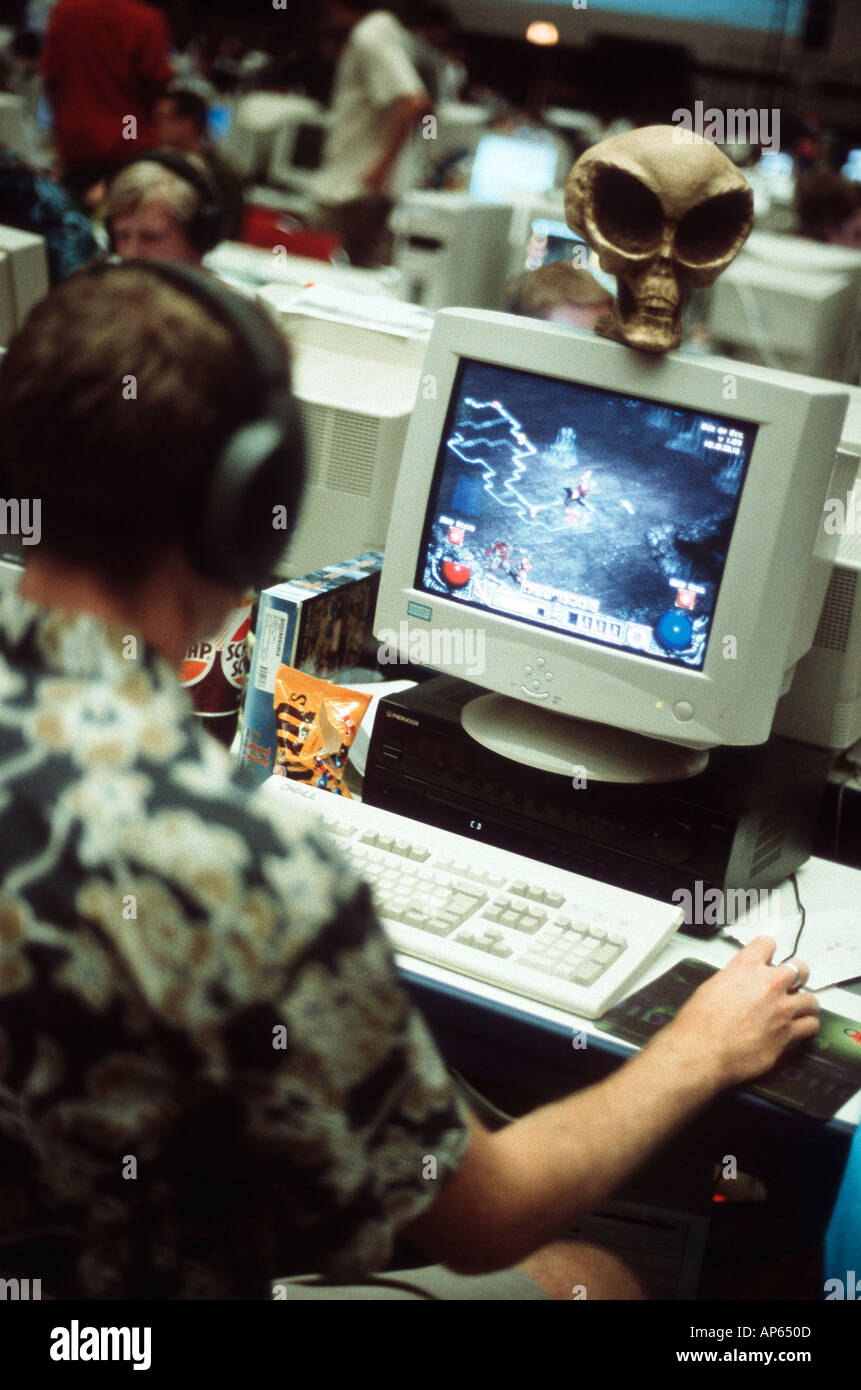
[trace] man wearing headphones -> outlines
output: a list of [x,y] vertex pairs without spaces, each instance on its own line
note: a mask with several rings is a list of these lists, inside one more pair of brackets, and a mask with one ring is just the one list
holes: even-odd
[[155,261],[171,261],[195,267],[200,266],[203,258],[223,237],[224,216],[220,195],[202,159],[170,150],[159,149],[137,156],[114,177],[108,189],[105,216],[113,251],[122,259],[134,258]]
[[[609,1254],[557,1238],[723,1088],[757,1075],[817,1026],[805,965],[769,967],[774,941],[760,937],[710,980],[634,1060],[605,1080],[491,1134],[465,1110],[423,1023],[401,985],[366,887],[303,807],[283,819],[237,789],[228,755],[196,727],[175,675],[191,638],[213,630],[248,585],[263,584],[286,539],[272,519],[299,508],[304,458],[281,337],[256,305],[180,265],[126,263],[77,273],[35,306],[0,366],[0,493],[41,499],[41,535],[18,591],[0,596],[0,1277],[41,1279],[42,1298],[249,1298],[288,1297],[539,1299],[639,1297],[637,1283]],[[441,1266],[350,1290],[312,1287],[285,1277],[320,1272],[344,1284],[385,1268],[402,1229]]]

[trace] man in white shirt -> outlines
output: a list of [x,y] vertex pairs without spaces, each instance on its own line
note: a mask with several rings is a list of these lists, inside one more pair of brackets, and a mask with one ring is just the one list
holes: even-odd
[[386,254],[386,222],[396,197],[414,183],[415,163],[410,147],[415,128],[432,109],[431,99],[414,65],[411,38],[393,15],[358,0],[334,0],[330,7],[330,24],[351,31],[338,62],[332,100],[332,123],[313,192],[319,209],[318,224],[337,231],[353,264],[372,267],[384,262]]

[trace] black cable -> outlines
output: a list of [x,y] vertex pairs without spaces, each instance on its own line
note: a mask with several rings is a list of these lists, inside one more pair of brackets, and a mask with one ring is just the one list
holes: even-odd
[[801,917],[800,925],[796,934],[792,949],[781,963],[792,960],[795,956],[806,921],[806,909],[801,901],[796,874],[794,873],[789,876],[789,880],[793,887],[797,907]]

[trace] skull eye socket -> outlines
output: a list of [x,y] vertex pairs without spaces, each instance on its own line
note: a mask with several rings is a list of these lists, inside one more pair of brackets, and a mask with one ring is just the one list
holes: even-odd
[[614,247],[631,254],[645,254],[655,249],[660,241],[664,217],[663,211],[657,198],[639,179],[623,170],[610,167],[597,169],[593,185],[595,223],[600,233]]
[[687,213],[678,225],[675,241],[677,255],[689,265],[704,266],[728,256],[743,237],[750,224],[752,214],[751,195],[747,190],[739,189],[708,199]]

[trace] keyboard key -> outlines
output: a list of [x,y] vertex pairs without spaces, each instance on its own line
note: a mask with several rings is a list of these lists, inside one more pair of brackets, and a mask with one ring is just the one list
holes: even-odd
[[486,900],[483,896],[475,896],[462,892],[454,892],[449,904],[449,911],[460,912],[465,916],[471,913]]
[[545,915],[540,913],[527,913],[522,913],[520,921],[519,929],[532,934],[536,932],[545,924],[547,920]]
[[609,944],[603,944],[594,954],[593,959],[597,962],[604,965],[612,964],[618,957],[621,953],[621,947]]
[[572,981],[586,985],[592,984],[603,972],[603,967],[595,962],[590,960],[585,960],[575,967],[571,976]]
[[546,920],[546,917],[526,913],[521,916],[517,929],[530,935],[535,934]]

